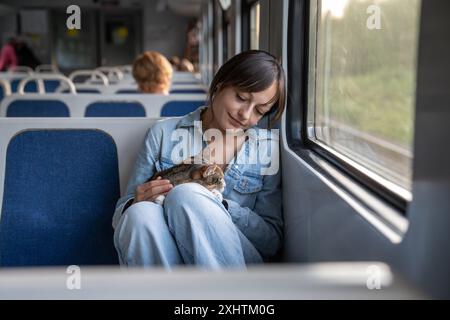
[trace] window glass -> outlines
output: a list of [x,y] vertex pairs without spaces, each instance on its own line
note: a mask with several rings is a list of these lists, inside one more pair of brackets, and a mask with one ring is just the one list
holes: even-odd
[[259,45],[260,25],[260,4],[258,0],[257,2],[253,3],[250,9],[250,49],[259,49]]
[[413,125],[414,119],[420,4],[420,0],[322,0],[312,2],[311,7],[309,59],[308,118],[308,138],[320,144],[329,151],[395,191],[405,198],[410,198],[412,167]]

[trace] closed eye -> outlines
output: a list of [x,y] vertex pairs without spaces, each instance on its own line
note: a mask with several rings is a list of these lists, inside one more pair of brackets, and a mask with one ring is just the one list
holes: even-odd
[[255,108],[256,113],[262,116],[266,113],[261,111],[257,108]]
[[243,97],[238,93],[236,93],[236,99],[239,101],[244,102],[247,100]]

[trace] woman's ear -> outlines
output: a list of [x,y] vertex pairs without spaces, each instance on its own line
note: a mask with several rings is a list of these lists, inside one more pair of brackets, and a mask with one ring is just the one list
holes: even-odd
[[223,83],[218,83],[215,88],[213,92],[213,97],[214,97],[221,91],[223,87]]

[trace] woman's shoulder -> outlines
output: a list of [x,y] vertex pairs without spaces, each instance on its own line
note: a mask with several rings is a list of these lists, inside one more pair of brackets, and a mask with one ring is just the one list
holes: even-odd
[[156,122],[154,126],[155,128],[165,130],[173,130],[176,128],[183,126],[190,126],[194,125],[194,121],[196,121],[200,120],[200,113],[207,107],[205,106],[201,106],[195,110],[181,117],[174,117],[161,119]]
[[181,117],[177,117],[179,118],[165,118],[157,120],[152,127],[153,128],[156,130],[160,131],[167,131],[172,130],[176,127],[178,123],[181,119]]
[[163,118],[156,121],[149,130],[150,133],[154,135],[171,135],[173,131],[180,127],[190,126],[194,124],[194,121],[199,120],[200,116],[199,115],[201,110],[206,107],[201,107],[196,110],[190,113],[180,117],[175,117]]
[[166,118],[160,119],[155,122],[150,129],[153,133],[160,133],[171,132],[175,130],[180,122],[184,117],[172,117],[170,118]]

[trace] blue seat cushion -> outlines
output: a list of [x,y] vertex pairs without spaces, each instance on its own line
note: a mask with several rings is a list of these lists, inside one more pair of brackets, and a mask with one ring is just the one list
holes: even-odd
[[87,106],[85,113],[85,117],[145,117],[146,113],[144,107],[139,102],[117,101],[108,101],[106,102],[99,102],[93,103]]
[[47,130],[26,130],[12,138],[7,149],[3,200],[0,221],[0,266],[84,265],[117,264],[118,260],[113,244],[113,230],[111,224],[112,215],[120,193],[117,152],[115,143],[110,136],[102,131],[90,129],[83,129]]
[[143,93],[141,92],[137,89],[121,89],[116,91],[116,94],[136,94]]
[[204,94],[206,93],[205,90],[201,89],[174,89],[169,92],[172,94]]
[[193,80],[188,80],[182,81],[184,80],[180,80],[178,81],[174,81],[173,84],[176,85],[185,85],[198,84],[201,82]]
[[[83,89],[77,88],[76,91],[76,93],[80,94],[81,93],[91,93],[98,94],[101,92],[97,89],[92,88],[81,88]],[[69,89],[65,89],[60,92],[62,93],[70,93],[70,91]]]
[[[35,81],[29,81],[25,86],[24,90],[25,92],[34,93],[38,92],[37,87],[37,85]],[[11,90],[13,93],[17,92],[18,85],[22,79],[15,79],[11,81]]]
[[44,80],[45,92],[55,92],[56,90],[59,86],[60,85],[60,81],[58,80]]
[[11,102],[8,106],[6,116],[9,117],[70,117],[70,113],[68,108],[66,104],[61,101],[57,100],[16,100]]
[[164,104],[161,110],[161,116],[173,117],[174,116],[182,116],[187,114],[195,110],[199,107],[205,105],[205,101],[171,101]]

